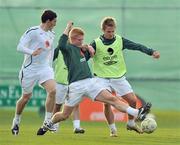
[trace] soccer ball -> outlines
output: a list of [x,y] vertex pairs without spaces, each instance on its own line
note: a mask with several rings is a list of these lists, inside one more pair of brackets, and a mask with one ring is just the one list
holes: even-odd
[[144,132],[149,134],[155,131],[157,127],[157,123],[156,123],[155,119],[148,117],[149,118],[145,118],[141,123],[141,127],[143,131]]

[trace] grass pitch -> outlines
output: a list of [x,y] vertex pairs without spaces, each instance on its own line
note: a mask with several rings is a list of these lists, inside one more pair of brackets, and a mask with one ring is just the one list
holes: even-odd
[[20,132],[18,136],[13,136],[10,131],[11,123],[13,117],[14,111],[10,110],[1,109],[0,114],[0,145],[119,145],[176,145],[180,145],[180,112],[168,111],[170,112],[164,111],[155,111],[155,115],[157,116],[158,129],[153,133],[151,134],[142,134],[140,135],[134,132],[125,130],[126,124],[119,122],[116,123],[118,129],[118,133],[119,137],[113,138],[109,136],[109,130],[105,122],[81,122],[81,126],[86,129],[86,134],[73,134],[72,129],[72,124],[71,120],[68,120],[62,123],[61,122],[61,127],[59,133],[52,133],[48,132],[43,136],[37,136],[36,133],[37,130],[40,126],[42,124],[43,118],[39,116],[36,112],[25,111],[23,115],[20,128]]

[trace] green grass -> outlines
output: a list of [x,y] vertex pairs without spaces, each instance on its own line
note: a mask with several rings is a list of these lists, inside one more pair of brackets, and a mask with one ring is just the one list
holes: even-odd
[[18,136],[12,136],[10,131],[11,123],[14,112],[5,110],[6,109],[1,109],[0,114],[0,145],[114,145],[118,144],[123,145],[130,145],[128,144],[135,145],[178,145],[180,142],[180,112],[154,111],[157,117],[158,129],[154,133],[150,134],[144,134],[140,135],[134,132],[127,131],[125,127],[125,123],[117,122],[118,131],[119,137],[115,138],[109,137],[109,131],[105,122],[82,122],[81,125],[86,129],[86,133],[82,135],[76,135],[72,133],[72,122],[69,120],[61,123],[61,128],[59,132],[54,134],[49,132],[43,136],[36,136],[36,132],[42,122],[43,118],[39,117],[39,115],[35,112],[26,111],[24,112],[20,128],[22,130]]

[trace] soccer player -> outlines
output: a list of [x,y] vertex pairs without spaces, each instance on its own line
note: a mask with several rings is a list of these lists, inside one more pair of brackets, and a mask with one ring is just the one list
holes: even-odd
[[[103,34],[93,41],[91,44],[95,51],[95,54],[93,58],[93,70],[94,74],[98,79],[98,81],[103,82],[105,88],[106,87],[110,87],[108,88],[112,90],[110,91],[114,91],[118,94],[117,95],[121,97],[127,101],[131,107],[136,108],[136,98],[132,88],[128,81],[127,81],[125,76],[126,72],[126,67],[123,55],[123,50],[127,49],[140,51],[148,55],[152,56],[156,59],[160,58],[160,53],[157,51],[140,44],[136,43],[133,42],[115,33],[116,29],[116,20],[112,17],[104,17],[101,23],[101,27]],[[104,107],[104,111],[110,127],[113,134],[116,134],[116,127],[114,123],[114,117],[109,104],[105,104]],[[140,127],[135,123],[135,118],[131,115],[128,116],[129,119],[127,123],[127,129],[129,130],[133,130],[139,133],[143,133]]]
[[[68,73],[66,65],[64,63],[63,57],[61,52],[58,48],[56,49],[55,50],[54,56],[55,64],[55,71],[56,89],[56,102],[53,113],[54,115],[57,112],[59,112],[61,108],[64,103],[66,97],[68,97],[68,80],[67,82]],[[73,132],[76,133],[84,133],[85,131],[84,129],[80,127],[80,124],[79,105],[76,105],[73,111],[73,125],[74,129]],[[59,125],[59,123],[55,124],[55,125],[58,131]]]
[[93,55],[94,51],[92,47],[88,45],[89,46],[82,47],[83,42],[84,38],[84,32],[81,28],[77,27],[73,27],[72,22],[68,22],[66,29],[65,29],[63,34],[60,38],[58,46],[62,53],[64,58],[64,61],[68,69],[68,73],[69,93],[68,98],[67,98],[63,107],[63,111],[55,113],[50,121],[48,119],[44,124],[44,128],[53,131],[55,130],[54,125],[56,123],[64,120],[67,119],[72,112],[74,108],[83,98],[83,96],[87,96],[93,100],[98,101],[105,103],[111,104],[113,106],[118,110],[130,114],[140,120],[143,120],[148,112],[150,111],[151,105],[152,104],[148,103],[143,107],[139,109],[136,109],[131,107],[127,104],[121,101],[117,96],[113,96],[110,92],[106,90],[107,89],[98,84],[99,82],[95,79],[97,78],[92,78],[92,75],[89,67],[87,61],[89,58],[89,53]]
[[[54,56],[53,59],[55,62],[55,71],[56,89],[56,103],[53,110],[53,114],[60,111],[61,108],[65,101],[65,98],[68,97],[68,80],[67,82],[68,73],[66,65],[64,63],[63,57],[61,52],[57,47],[54,52]],[[74,107],[73,114],[73,125],[74,129],[73,132],[77,134],[78,133],[85,133],[85,131],[84,129],[80,127],[80,122],[79,117],[80,119],[79,112],[79,105],[78,105]],[[42,135],[46,133],[47,131],[42,127],[38,130],[37,135]],[[53,125],[56,129],[55,133],[56,132],[59,130],[59,123],[57,123]]]
[[54,74],[53,69],[51,66],[52,63],[54,50],[53,45],[54,37],[54,33],[52,30],[56,24],[57,18],[57,17],[56,13],[51,10],[45,10],[41,16],[41,23],[39,26],[35,26],[30,28],[23,34],[17,47],[18,51],[24,54],[24,61],[22,65],[22,67],[19,74],[19,78],[22,89],[22,95],[17,102],[16,107],[15,115],[12,123],[12,127],[11,130],[13,135],[17,135],[19,132],[19,127],[21,119],[22,113],[26,104],[27,104],[29,100],[32,95],[33,89],[36,83],[40,85],[46,90],[47,94],[45,108],[46,108],[45,117],[44,121],[45,121],[49,120],[52,116],[53,112],[53,109],[55,102],[56,84],[54,80]]

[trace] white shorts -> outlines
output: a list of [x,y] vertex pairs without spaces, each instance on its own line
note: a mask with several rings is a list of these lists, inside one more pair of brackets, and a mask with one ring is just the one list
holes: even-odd
[[31,69],[29,66],[28,68],[24,68],[20,71],[19,76],[19,80],[22,88],[22,92],[23,94],[27,94],[32,93],[33,89],[37,82],[40,85],[48,80],[54,79],[54,73],[52,68],[50,67],[44,67],[40,69],[36,70],[38,69]]
[[79,80],[81,81],[74,82],[69,85],[69,94],[65,102],[65,105],[70,106],[74,106],[81,102],[83,98],[83,96],[85,96],[91,99],[91,100],[95,100],[96,97],[101,91],[106,89],[106,88],[98,84],[97,79],[95,78],[86,78],[88,79]]
[[68,91],[68,85],[60,84],[61,83],[56,83],[56,104],[63,104],[65,101],[65,99],[68,94],[67,95]]
[[127,95],[125,94],[132,93],[133,91],[133,90],[131,86],[128,81],[127,81],[125,76],[122,77],[117,79],[109,79],[96,77],[99,83],[100,81],[101,85],[107,88],[111,89],[111,91],[114,91],[118,94],[116,95],[122,96]]

